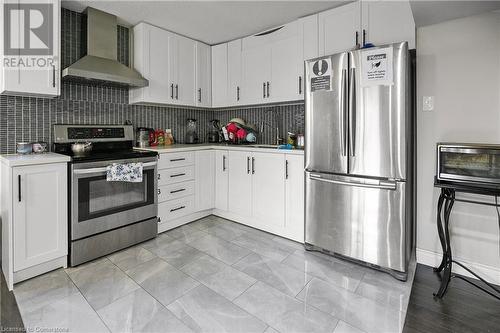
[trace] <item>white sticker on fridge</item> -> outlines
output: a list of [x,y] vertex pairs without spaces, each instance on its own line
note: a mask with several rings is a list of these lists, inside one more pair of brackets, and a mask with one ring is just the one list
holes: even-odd
[[392,46],[387,48],[371,49],[362,52],[362,58],[361,67],[362,73],[362,86],[385,85],[393,85],[393,50]]
[[322,90],[331,90],[332,69],[331,60],[330,58],[321,59],[310,63],[311,69],[310,67],[311,83],[311,92]]

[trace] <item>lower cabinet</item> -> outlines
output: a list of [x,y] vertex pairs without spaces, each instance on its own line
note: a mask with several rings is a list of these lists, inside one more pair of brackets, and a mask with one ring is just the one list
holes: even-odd
[[301,242],[304,242],[304,224],[305,218],[304,207],[305,203],[304,195],[305,191],[304,186],[305,181],[304,176],[304,155],[291,155],[287,154],[285,157],[286,169],[285,192],[285,215],[284,236],[291,239]]
[[250,152],[240,151],[229,151],[229,177],[228,181],[229,185],[228,196],[228,211],[239,216],[244,217],[251,216],[252,212],[252,185],[251,162],[252,155]]
[[226,211],[228,210],[229,186],[229,169],[228,150],[216,150],[215,153],[215,180],[214,178],[215,184],[215,209]]
[[195,207],[196,211],[201,211],[211,209],[213,209],[215,204],[214,196],[215,178],[215,152],[212,150],[204,150],[195,152],[195,182],[196,186],[195,193]]

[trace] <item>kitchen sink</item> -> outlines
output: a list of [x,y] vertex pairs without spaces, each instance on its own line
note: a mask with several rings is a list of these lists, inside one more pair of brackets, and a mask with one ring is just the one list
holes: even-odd
[[274,145],[258,144],[256,145],[250,145],[250,147],[259,148],[278,149],[278,145]]

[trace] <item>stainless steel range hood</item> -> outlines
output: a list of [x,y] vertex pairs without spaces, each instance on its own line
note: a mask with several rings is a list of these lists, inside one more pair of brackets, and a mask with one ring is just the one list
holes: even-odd
[[148,85],[148,81],[144,78],[136,71],[122,64],[117,61],[117,20],[116,16],[104,12],[87,6],[84,12],[88,20],[84,24],[86,29],[87,51],[86,55],[62,71],[62,76],[65,80],[80,81],[94,81],[114,85],[134,87],[143,87]]

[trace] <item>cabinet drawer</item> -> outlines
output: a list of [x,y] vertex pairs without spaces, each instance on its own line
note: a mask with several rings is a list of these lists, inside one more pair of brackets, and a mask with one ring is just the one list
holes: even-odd
[[158,202],[162,202],[192,195],[194,194],[194,188],[195,186],[194,181],[187,181],[189,182],[184,182],[168,185],[159,186],[158,191]]
[[158,170],[158,186],[166,185],[183,182],[193,180],[194,178],[194,166],[184,166],[186,167],[181,167],[168,169]]
[[178,167],[180,167],[194,164],[194,152],[180,152],[178,153],[167,153],[161,154],[158,163],[158,170]]
[[168,222],[186,215],[190,214],[194,212],[194,196],[193,195],[185,197],[160,203],[158,206],[158,214],[160,218],[160,222]]

